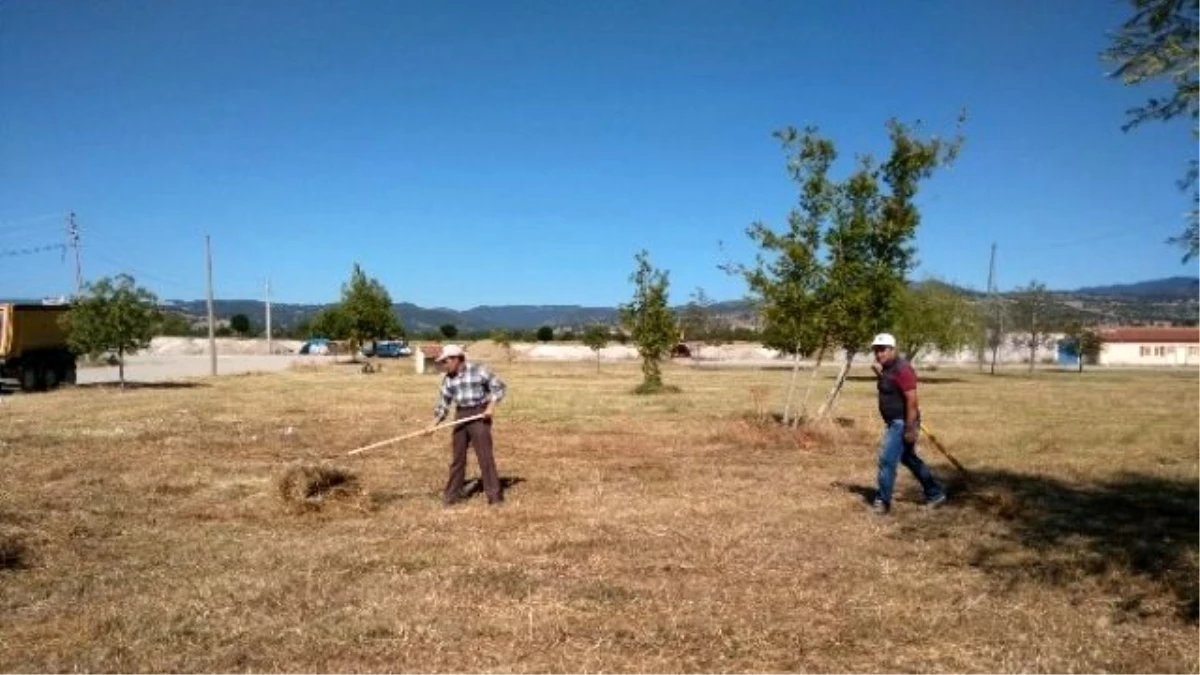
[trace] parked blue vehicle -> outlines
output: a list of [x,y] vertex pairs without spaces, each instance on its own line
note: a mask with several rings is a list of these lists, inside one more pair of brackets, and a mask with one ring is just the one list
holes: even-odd
[[373,356],[381,358],[399,358],[411,356],[413,352],[411,348],[405,341],[397,340],[388,340],[386,341],[377,341],[372,344],[364,344],[361,349],[362,354],[369,357]]

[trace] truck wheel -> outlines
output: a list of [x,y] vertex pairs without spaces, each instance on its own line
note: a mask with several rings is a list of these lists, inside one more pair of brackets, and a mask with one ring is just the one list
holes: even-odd
[[42,387],[46,390],[51,390],[56,389],[60,381],[59,370],[55,367],[51,366],[46,368],[43,372],[42,377]]
[[34,365],[22,366],[21,372],[20,383],[22,391],[27,392],[33,392],[38,391],[41,381],[40,368]]
[[75,366],[71,365],[66,369],[63,381],[65,384],[73,386],[77,384],[77,370]]

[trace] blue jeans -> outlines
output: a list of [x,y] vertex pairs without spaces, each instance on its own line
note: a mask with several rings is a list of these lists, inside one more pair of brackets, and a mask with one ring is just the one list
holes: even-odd
[[915,443],[909,443],[904,440],[905,422],[901,420],[896,420],[887,424],[886,432],[879,452],[878,467],[878,487],[876,499],[888,504],[892,502],[893,492],[898,464],[902,464],[912,472],[922,486],[926,499],[931,500],[944,495],[944,488],[937,481],[928,467],[916,454]]

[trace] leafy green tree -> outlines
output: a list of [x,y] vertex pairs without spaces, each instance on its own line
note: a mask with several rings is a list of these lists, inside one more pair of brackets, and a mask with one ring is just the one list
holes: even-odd
[[1100,355],[1103,349],[1104,341],[1102,336],[1096,331],[1076,321],[1071,323],[1065,330],[1064,351],[1078,359],[1078,372],[1083,373],[1085,361],[1092,365],[1098,363]]
[[455,325],[447,323],[440,326],[440,333],[447,339],[454,339],[458,335],[459,331]]
[[403,332],[403,327],[395,313],[389,293],[379,281],[366,275],[359,264],[355,263],[349,281],[343,285],[341,301],[336,312],[340,319],[332,326],[340,329],[341,339],[349,340],[352,357],[356,361],[359,348],[367,340],[384,339]]
[[1052,303],[1052,299],[1045,285],[1035,280],[1015,292],[1011,310],[1014,328],[1017,332],[1014,337],[1014,345],[1029,350],[1029,372],[1034,372],[1038,350],[1046,346],[1050,325],[1048,317]]
[[247,335],[251,330],[251,322],[248,316],[244,314],[234,314],[230,320],[230,328],[236,333],[242,336]]
[[553,340],[554,336],[554,329],[550,326],[543,326],[537,329],[536,337],[537,341],[545,343]]
[[124,361],[126,356],[149,347],[156,326],[160,321],[157,297],[148,289],[138,286],[131,275],[120,274],[113,278],[106,277],[85,285],[82,293],[61,320],[73,352],[91,356],[112,355],[116,358],[121,389],[125,389]]
[[936,280],[927,280],[902,290],[897,299],[898,306],[893,330],[899,343],[900,351],[909,361],[915,361],[920,353],[932,349],[944,354],[955,354],[965,347],[970,346],[981,333],[981,318],[974,305],[966,295],[949,285]]
[[339,305],[332,305],[322,309],[312,317],[309,323],[310,331],[312,336],[336,340],[345,340],[349,334],[349,330],[347,318]]
[[869,155],[860,159],[858,168],[840,187],[838,200],[833,211],[832,225],[823,236],[829,258],[822,295],[825,309],[825,323],[831,337],[845,352],[845,362],[818,416],[829,414],[836,404],[856,354],[867,348],[873,335],[894,323],[896,307],[895,299],[906,287],[907,275],[915,263],[915,248],[912,244],[921,219],[915,200],[921,182],[931,177],[936,169],[953,163],[962,145],[962,136],[947,141],[934,136],[925,140],[918,138],[914,129],[893,119],[887,125],[892,148],[886,160],[878,166]]
[[[1134,13],[1112,37],[1109,47],[1101,55],[1117,66],[1111,75],[1129,86],[1148,84],[1161,87],[1164,82],[1169,83],[1170,92],[1164,97],[1153,96],[1143,105],[1128,110],[1125,132],[1149,121],[1167,122],[1181,116],[1191,117],[1194,143],[1200,136],[1200,129],[1197,125],[1200,90],[1198,71],[1200,48],[1200,9],[1194,0],[1130,0]],[[1193,189],[1192,207],[1184,231],[1169,242],[1184,249],[1183,263],[1196,257],[1200,246],[1200,212],[1196,207],[1200,192],[1196,191],[1198,164],[1193,159],[1179,185],[1181,190]]]
[[[801,358],[823,350],[827,342],[827,334],[820,294],[825,276],[820,250],[822,229],[834,207],[838,188],[827,175],[837,155],[833,142],[819,137],[812,127],[801,133],[790,127],[773,134],[785,151],[789,176],[799,189],[799,203],[788,213],[788,228],[779,233],[759,221],[747,228],[747,236],[760,248],[753,268],[739,265],[729,268],[744,278],[764,324],[763,345],[793,356],[793,365],[783,411],[784,424],[792,423],[791,409]],[[822,359],[819,355],[809,386],[810,392]]]
[[587,328],[583,335],[583,343],[595,353],[596,359],[597,373],[600,369],[600,352],[609,344],[609,332],[607,327],[600,325],[592,325]]
[[637,267],[630,277],[635,289],[631,302],[619,306],[619,316],[623,325],[636,345],[642,361],[643,382],[637,390],[641,393],[653,393],[663,390],[660,361],[669,356],[678,334],[676,320],[668,304],[669,277],[667,272],[652,267],[648,252],[643,250],[635,256]]

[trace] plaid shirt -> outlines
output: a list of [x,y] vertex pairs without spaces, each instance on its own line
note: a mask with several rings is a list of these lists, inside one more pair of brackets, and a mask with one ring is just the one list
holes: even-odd
[[498,402],[504,398],[506,391],[506,384],[486,365],[469,362],[463,365],[462,371],[453,376],[448,374],[443,377],[439,395],[439,400],[434,412],[436,418],[439,422],[446,417],[451,403],[456,404],[459,408],[481,406],[492,400]]

